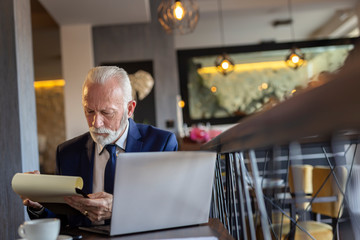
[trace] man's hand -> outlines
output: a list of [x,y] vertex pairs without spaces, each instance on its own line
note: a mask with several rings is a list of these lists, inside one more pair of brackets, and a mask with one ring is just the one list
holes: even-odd
[[23,205],[31,208],[37,211],[37,210],[41,210],[43,207],[40,203],[29,200],[31,199],[25,198],[21,196],[21,197],[23,201]]
[[82,213],[89,218],[92,222],[105,220],[111,218],[112,211],[112,207],[113,195],[105,192],[98,192],[93,194],[88,194],[89,198],[85,198],[81,196],[72,196],[64,197],[65,202]]
[[[35,210],[40,210],[44,207],[42,205],[37,202],[32,201],[29,199],[23,196],[20,196],[23,202],[23,205],[31,208]],[[26,174],[39,174],[41,173],[37,170],[30,172],[26,172]]]

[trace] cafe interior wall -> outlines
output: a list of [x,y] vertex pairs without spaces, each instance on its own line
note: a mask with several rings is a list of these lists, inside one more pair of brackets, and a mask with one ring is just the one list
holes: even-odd
[[[281,43],[281,42],[302,41],[329,38],[338,38],[345,37],[344,32],[338,31],[342,26],[347,24],[345,20],[340,20],[343,18],[340,11],[334,11],[331,5],[327,6],[324,4],[318,6],[314,5],[312,9],[305,4],[297,4],[293,6],[293,28],[294,32],[292,35],[291,24],[286,24],[274,26],[273,23],[276,20],[284,20],[289,19],[289,15],[286,4],[282,8],[278,7],[274,7],[273,11],[260,10],[254,11],[245,8],[241,10],[236,9],[234,10],[228,9],[223,11],[222,17],[223,23],[223,34],[220,27],[219,14],[212,12],[206,12],[201,15],[197,27],[193,33],[184,35],[176,35],[174,39],[175,45],[176,50],[218,47],[237,46],[274,42]],[[313,25],[314,18],[318,19],[326,19],[319,28],[315,30],[308,27]],[[360,1],[352,10],[358,18],[360,14]],[[344,10],[347,7],[343,6]]]
[[40,172],[44,173],[53,174],[55,171],[55,159],[56,147],[65,140],[65,129],[64,106],[64,86],[59,86],[47,87],[35,87],[36,106],[38,141]]
[[26,215],[26,211],[23,207],[21,198],[12,190],[11,185],[12,176],[19,172],[26,172],[35,169],[38,165],[38,153],[37,148],[35,96],[34,92],[31,91],[34,78],[31,45],[30,6],[28,1],[1,0],[0,6],[0,81],[3,86],[0,91],[0,154],[0,210],[1,214],[0,221],[0,239],[17,239],[17,231],[18,227],[24,220]]
[[[154,66],[156,118],[158,127],[166,129],[166,120],[174,120],[174,126],[167,129],[177,133],[178,121],[176,107],[176,96],[179,92],[179,83],[175,56],[176,50],[207,47],[218,47],[224,45],[228,46],[254,44],[264,41],[290,41],[290,33],[289,27],[272,28],[267,19],[286,17],[288,16],[278,16],[276,12],[265,14],[259,18],[253,18],[245,12],[240,15],[231,11],[224,16],[225,32],[224,43],[221,43],[221,36],[218,19],[212,15],[202,15],[195,31],[187,35],[168,35],[162,30],[160,25],[157,21],[156,10],[159,1],[150,1],[152,18],[151,23],[125,25],[97,26],[92,28],[94,63],[96,65],[106,62],[125,62],[151,60]],[[65,131],[66,124],[63,99],[64,89],[60,87],[59,89],[36,90],[39,144],[46,143],[45,151],[40,153],[40,161],[44,161],[43,167],[45,172],[53,172],[55,167],[55,152],[56,146],[67,138]],[[53,47],[60,49],[59,34],[59,28],[56,33],[52,32]],[[46,39],[44,32],[41,35],[34,33],[34,45],[46,45],[36,37]],[[257,31],[256,27],[260,24],[266,24],[270,26],[264,31]],[[302,23],[296,23],[295,29],[301,30]],[[302,12],[304,19],[309,19],[308,12]],[[36,79],[36,52],[34,52],[35,74]],[[224,129],[230,127],[227,125],[218,127]],[[252,22],[252,28],[248,26],[248,21]],[[296,40],[305,40],[305,37],[300,37]],[[59,76],[57,68],[55,79]],[[83,121],[83,119],[78,120],[73,118],[72,121]]]
[[31,9],[32,33],[33,46],[35,85],[34,83],[35,93],[37,126],[37,130],[40,172],[45,173],[55,173],[55,154],[57,145],[65,140],[64,96],[64,88],[63,84],[56,84],[63,82],[61,62],[60,37],[59,27],[52,17],[46,11],[37,0],[30,0]]
[[176,110],[177,104],[176,99],[179,89],[174,40],[174,35],[170,35],[166,34],[157,20],[157,7],[161,1],[150,1],[151,15],[151,23],[120,25],[98,26],[92,27],[93,37],[94,57],[95,65],[100,65],[106,63],[113,63],[151,61],[153,66],[153,71],[155,98],[155,106],[156,126],[176,133],[177,119]]
[[[173,35],[167,35],[157,21],[153,21],[148,24],[117,25],[113,26],[93,27],[93,41],[94,65],[98,65],[111,62],[152,61],[155,84],[155,106],[157,126],[171,131],[176,132],[177,121],[176,102],[176,96],[179,91],[178,84],[176,62]],[[77,99],[66,99],[73,104],[66,106],[64,98],[66,95],[66,86],[60,86],[51,88],[40,88],[36,90],[37,117],[38,127],[39,144],[41,168],[44,173],[53,173],[55,168],[55,153],[57,145],[69,138],[66,128],[66,114],[72,111],[73,106],[78,105]],[[34,33],[34,55],[36,60],[36,53],[40,54],[38,50],[49,44],[41,40],[37,41],[39,35],[43,40],[46,35],[38,29]],[[59,27],[57,27],[57,36],[53,32],[49,33],[54,41],[50,43],[54,47],[60,49],[59,32]],[[51,78],[51,74],[42,72],[38,69],[35,73],[36,80],[47,80]],[[151,1],[151,5],[152,19],[156,19],[156,10],[160,1]],[[72,121],[83,122],[84,118],[82,112],[78,116],[70,116]],[[172,127],[165,125],[168,121],[173,123]],[[58,71],[54,71],[57,79],[58,77]],[[82,82],[83,78],[76,80]]]

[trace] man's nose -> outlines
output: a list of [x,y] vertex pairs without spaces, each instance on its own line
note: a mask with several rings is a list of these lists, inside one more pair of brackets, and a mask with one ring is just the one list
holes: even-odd
[[98,128],[102,127],[103,125],[103,119],[101,115],[102,114],[97,113],[95,114],[94,115],[93,121],[92,123],[93,127]]

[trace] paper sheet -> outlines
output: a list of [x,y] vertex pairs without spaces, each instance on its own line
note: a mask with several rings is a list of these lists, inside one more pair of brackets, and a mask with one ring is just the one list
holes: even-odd
[[20,195],[28,198],[33,201],[39,202],[50,203],[65,203],[63,198],[64,196],[77,195],[75,188],[82,189],[83,185],[83,180],[81,177],[65,176],[54,175],[38,174],[32,174],[18,173],[14,175],[12,181],[12,185],[13,191]]

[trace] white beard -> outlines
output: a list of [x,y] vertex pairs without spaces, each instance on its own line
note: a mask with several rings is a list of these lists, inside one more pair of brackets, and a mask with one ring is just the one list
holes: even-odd
[[[116,141],[118,138],[121,132],[121,128],[120,128],[116,131],[111,130],[104,127],[99,128],[91,127],[90,126],[89,130],[92,137],[95,142],[103,146],[110,144]],[[108,135],[106,136],[98,135],[96,133],[105,133]]]
[[[128,122],[127,116],[127,112],[124,112],[124,114],[121,120],[119,129],[117,130],[113,130],[103,127],[99,128],[91,127],[89,129],[91,135],[94,141],[102,146],[106,146],[105,145],[114,143],[119,137],[120,139],[120,134],[124,131],[127,126]],[[96,134],[97,133],[106,133],[107,135],[108,136],[104,136]]]

